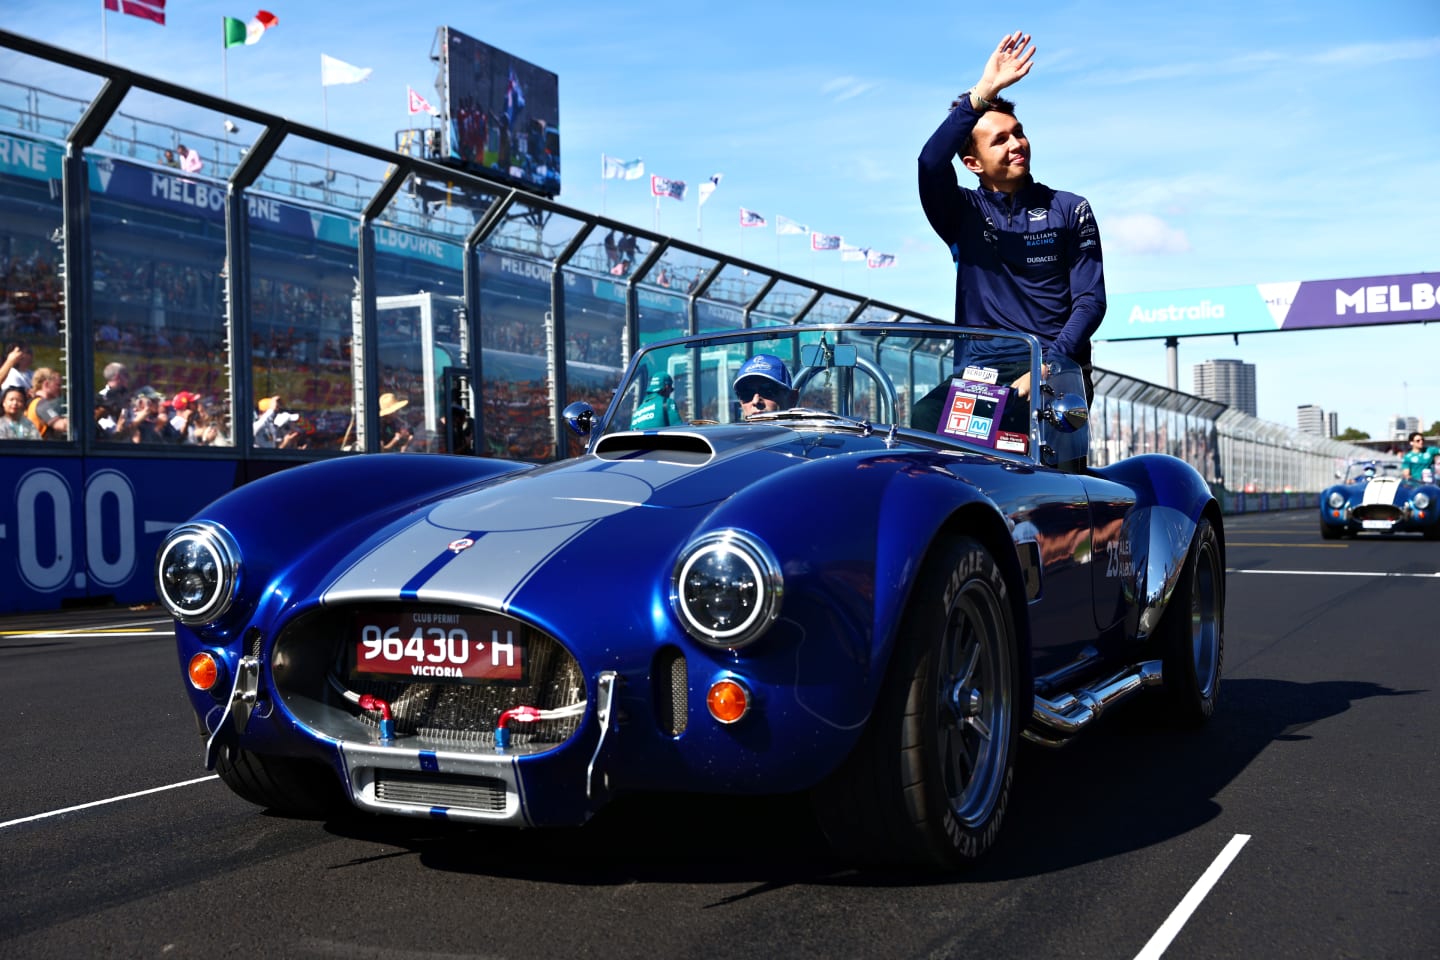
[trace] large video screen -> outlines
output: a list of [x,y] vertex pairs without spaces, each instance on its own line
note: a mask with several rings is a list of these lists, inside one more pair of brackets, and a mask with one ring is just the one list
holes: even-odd
[[445,156],[454,164],[502,178],[521,187],[553,197],[560,193],[559,159],[558,76],[447,26],[440,28],[446,123]]

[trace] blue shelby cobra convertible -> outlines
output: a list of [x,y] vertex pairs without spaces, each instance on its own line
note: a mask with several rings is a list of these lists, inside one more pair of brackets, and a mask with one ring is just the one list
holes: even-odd
[[[236,489],[169,534],[157,557],[157,591],[177,620],[179,660],[212,766],[239,796],[282,812],[317,813],[347,803],[377,813],[518,826],[579,825],[615,796],[634,791],[772,794],[809,791],[825,834],[851,860],[959,867],[992,847],[1008,805],[1020,738],[1060,746],[1115,704],[1150,686],[1175,721],[1198,724],[1215,709],[1223,660],[1224,544],[1221,514],[1205,481],[1181,460],[1154,454],[1087,469],[1087,412],[1078,371],[1062,357],[1043,357],[1035,339],[926,323],[857,323],[759,328],[656,343],[636,353],[606,411],[572,403],[564,417],[589,443],[583,456],[549,465],[439,456],[361,455],[296,468]],[[657,373],[670,376],[684,425],[633,431],[628,424]]]
[[1415,481],[1403,473],[1398,462],[1371,461],[1352,462],[1336,477],[1340,482],[1322,492],[1320,499],[1320,533],[1325,540],[1353,536],[1361,532],[1384,534],[1407,532],[1421,533],[1426,539],[1440,539],[1440,487],[1432,480],[1428,482]]

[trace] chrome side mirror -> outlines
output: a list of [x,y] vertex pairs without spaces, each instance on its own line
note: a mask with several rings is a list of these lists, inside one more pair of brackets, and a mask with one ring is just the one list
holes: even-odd
[[567,405],[562,412],[562,417],[570,429],[577,435],[583,437],[588,437],[593,429],[596,416],[595,412],[589,403],[584,401],[576,401]]
[[1064,394],[1053,401],[1047,406],[1044,416],[1046,421],[1052,424],[1063,433],[1073,433],[1088,425],[1088,407],[1083,397],[1076,394]]

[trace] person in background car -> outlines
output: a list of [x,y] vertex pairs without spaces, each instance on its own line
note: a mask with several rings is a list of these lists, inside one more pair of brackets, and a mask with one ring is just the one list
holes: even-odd
[[1431,471],[1431,482],[1434,478],[1434,467],[1437,455],[1440,455],[1440,449],[1433,445],[1426,447],[1423,433],[1417,431],[1410,434],[1408,439],[1409,447],[1401,459],[1402,474],[1410,479],[1423,482],[1425,470]]

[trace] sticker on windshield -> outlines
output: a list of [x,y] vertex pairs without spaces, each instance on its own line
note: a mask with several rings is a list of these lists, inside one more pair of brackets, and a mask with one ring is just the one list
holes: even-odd
[[952,380],[938,433],[990,447],[996,447],[995,428],[1003,413],[1010,388],[992,383],[979,382],[963,378],[957,378]]
[[966,367],[962,375],[962,379],[969,381],[993,384],[998,381],[998,369],[987,367],[978,367],[971,365]]

